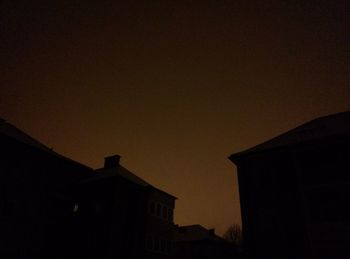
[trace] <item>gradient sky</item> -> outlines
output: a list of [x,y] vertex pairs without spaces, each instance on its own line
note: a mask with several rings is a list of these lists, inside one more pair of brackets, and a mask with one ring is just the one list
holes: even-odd
[[121,163],[152,184],[178,197],[174,220],[179,224],[201,224],[206,227],[215,227],[220,234],[232,223],[240,223],[238,188],[235,167],[226,159],[229,155],[262,142],[315,117],[350,109],[350,0],[315,1],[258,1],[208,0],[97,1],[62,0],[42,1],[5,1],[0,1],[0,116],[64,155],[95,168],[101,167],[105,156],[118,153],[122,156]]

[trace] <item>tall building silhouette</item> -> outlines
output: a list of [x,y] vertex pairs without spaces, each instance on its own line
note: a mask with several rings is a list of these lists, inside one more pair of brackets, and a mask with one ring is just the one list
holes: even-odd
[[174,226],[173,219],[176,198],[146,182],[119,164],[120,157],[116,155],[107,157],[103,168],[95,170],[61,155],[46,146],[14,126],[1,119],[0,124],[0,167],[1,171],[0,192],[0,258],[9,259],[50,258],[64,259],[83,258],[87,259],[132,258],[172,258],[172,243]]
[[259,258],[287,258],[340,259],[350,258],[350,237],[350,112],[343,112],[313,120],[272,139],[245,151],[231,155],[230,160],[236,164],[238,172],[239,188],[242,216],[244,247],[246,258],[252,259]]

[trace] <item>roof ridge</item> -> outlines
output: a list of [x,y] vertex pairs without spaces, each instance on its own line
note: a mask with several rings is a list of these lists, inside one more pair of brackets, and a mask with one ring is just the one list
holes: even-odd
[[114,175],[118,175],[123,178],[133,182],[142,186],[151,186],[149,183],[140,177],[133,173],[129,170],[120,164],[115,168],[106,168],[102,167],[102,168],[95,169],[95,171],[106,174],[107,173],[111,173],[111,171]]
[[127,173],[132,176],[136,178],[138,180],[142,182],[147,185],[150,185],[148,182],[139,176],[132,172],[128,169],[125,167],[121,165],[119,165],[119,168],[121,168],[127,172],[125,173]]
[[51,148],[47,146],[27,133],[13,125],[13,124],[7,122],[1,118],[0,119],[0,130],[0,134],[2,134],[9,138],[10,138],[25,145],[27,145],[31,147],[48,153],[55,156],[66,160],[84,167],[92,170],[93,169],[83,164],[56,152]]
[[338,136],[350,133],[350,111],[345,111],[343,112],[330,114],[312,119],[282,133],[252,147],[242,151],[233,154],[229,157],[231,160],[245,154],[253,153],[271,149],[309,142],[310,141],[314,141],[318,139],[322,139],[327,137]]
[[179,228],[190,227],[197,226],[201,226],[199,227],[206,228],[200,224],[190,224],[192,225],[187,225],[179,226]]
[[350,114],[350,110],[346,110],[338,113],[332,113],[318,117],[314,118],[303,123],[290,130],[286,131],[288,132],[292,130],[296,129],[300,127],[303,127],[311,123],[326,119],[334,117],[339,117],[346,114]]
[[[4,119],[0,118],[1,119],[0,121],[5,127],[6,130],[6,124],[7,126],[9,131],[8,132],[4,131],[2,132],[3,134],[16,140],[31,146],[42,149],[46,151],[52,151],[52,148],[51,148],[44,144],[40,141],[31,136],[27,133],[10,123],[5,121]],[[21,136],[25,138],[23,138],[19,137]]]

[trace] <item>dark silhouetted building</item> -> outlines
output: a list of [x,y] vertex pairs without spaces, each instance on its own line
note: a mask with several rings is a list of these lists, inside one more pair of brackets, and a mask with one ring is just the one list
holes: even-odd
[[345,112],[315,119],[266,142],[250,149],[230,156],[230,160],[237,165],[242,217],[244,249],[246,258],[253,259],[296,258],[329,259],[341,259],[350,258],[350,116],[350,112]]
[[237,247],[233,244],[228,242],[222,238],[216,235],[214,229],[207,229],[200,225],[191,225],[187,226],[183,226],[177,227],[174,237],[174,254],[176,259],[203,259],[201,258],[210,259],[233,259],[238,258],[238,253]]
[[135,258],[171,258],[172,250],[171,246],[172,242],[174,229],[173,216],[176,197],[156,188],[134,174],[118,163],[121,158],[117,155],[106,157],[104,167],[96,170],[97,174],[93,177],[81,183],[83,189],[80,203],[89,207],[85,213],[81,211],[85,224],[91,228],[84,228],[82,232],[87,244],[96,245],[95,251],[86,256],[89,258],[96,258],[97,255],[102,256],[101,249],[104,253],[102,258]]
[[0,258],[75,258],[75,247],[76,239],[79,235],[75,223],[77,217],[78,199],[76,192],[77,183],[93,175],[93,170],[72,160],[60,155],[7,122],[0,120],[0,168],[1,172],[0,191]]
[[176,197],[156,188],[135,175],[119,164],[119,156],[113,156],[106,158],[104,168],[94,170],[59,154],[5,121],[0,119],[0,149],[1,153],[0,164],[1,175],[0,188],[0,259],[39,259],[43,258],[60,259],[83,258],[87,259],[138,258],[171,258],[174,227],[173,218]]

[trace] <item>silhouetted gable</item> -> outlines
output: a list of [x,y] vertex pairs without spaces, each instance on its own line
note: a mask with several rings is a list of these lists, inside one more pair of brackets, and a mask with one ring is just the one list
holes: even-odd
[[128,170],[124,167],[120,165],[116,168],[101,168],[96,170],[97,174],[94,178],[95,179],[107,178],[110,177],[119,176],[123,178],[136,184],[144,187],[149,186],[149,183],[148,183],[141,178],[137,176]]
[[123,166],[120,165],[116,168],[104,168],[96,169],[97,174],[93,177],[85,181],[93,181],[105,179],[117,176],[121,177],[139,186],[146,188],[153,189],[166,195],[171,197],[172,198],[177,199],[176,197],[153,186],[138,176],[131,172]]
[[279,148],[291,146],[305,143],[331,137],[339,137],[343,136],[350,135],[350,111],[346,111],[348,112],[343,112],[318,118],[306,123],[278,136],[267,141],[254,147],[238,153],[231,155],[230,158],[232,160],[239,157],[250,154],[269,150]]
[[141,186],[149,186],[150,184],[141,178],[134,174],[124,167],[123,166],[119,166],[118,174],[126,179],[127,179]]
[[20,130],[11,124],[6,122],[5,120],[1,119],[0,122],[0,134],[4,135],[11,138],[36,148],[43,150],[47,152],[53,153],[52,149],[49,148],[24,132]]
[[267,258],[286,258],[290,259],[299,258],[334,258],[339,259],[350,258],[349,252],[350,242],[348,237],[350,217],[350,207],[348,201],[350,194],[349,158],[350,150],[350,111],[317,118],[283,134],[245,151],[231,155],[230,160],[236,164],[242,220],[244,253],[246,258],[252,259]]
[[83,168],[88,169],[92,172],[91,168],[76,161],[66,157],[54,151],[53,150],[53,149],[48,147],[21,130],[11,124],[0,118],[0,135],[4,136],[5,137],[29,146],[33,148],[37,149],[54,156],[64,160],[69,163],[73,164],[80,167],[85,167]]

